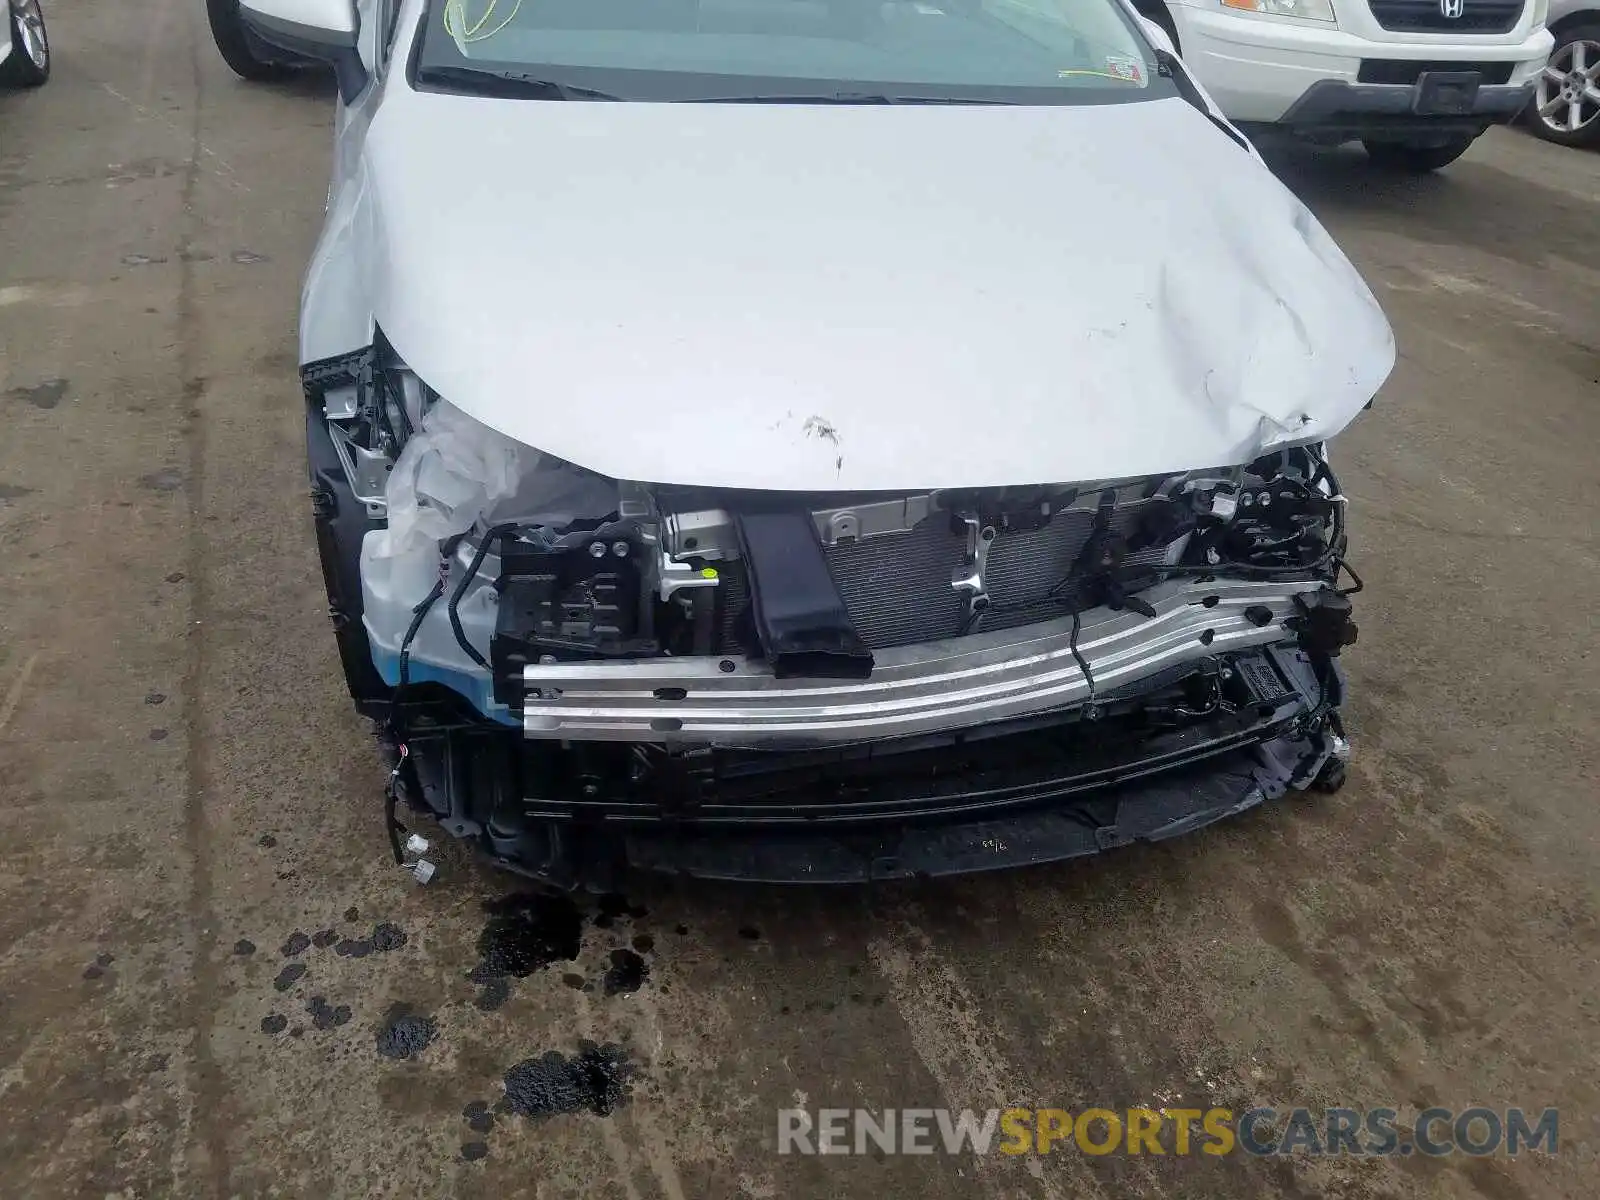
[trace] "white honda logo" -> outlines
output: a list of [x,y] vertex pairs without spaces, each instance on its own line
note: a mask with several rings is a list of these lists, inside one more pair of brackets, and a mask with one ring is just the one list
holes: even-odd
[[1458,19],[1464,14],[1465,0],[1439,0],[1439,8],[1444,18],[1452,20]]

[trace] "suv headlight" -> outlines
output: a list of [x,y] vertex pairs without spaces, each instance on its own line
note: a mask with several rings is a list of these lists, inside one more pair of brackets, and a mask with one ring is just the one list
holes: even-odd
[[[1288,17],[1334,23],[1335,19],[1332,7],[1332,0],[1220,0],[1223,6],[1235,10],[1251,12],[1270,17]],[[1535,0],[1541,4],[1546,0]]]

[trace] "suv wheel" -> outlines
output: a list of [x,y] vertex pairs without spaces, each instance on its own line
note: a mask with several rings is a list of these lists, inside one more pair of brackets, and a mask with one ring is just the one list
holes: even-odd
[[234,72],[247,80],[266,81],[281,79],[290,74],[291,68],[269,57],[267,49],[247,30],[240,13],[239,0],[206,0],[208,18],[214,41],[223,59]]
[[50,74],[50,48],[39,0],[8,0],[6,8],[8,19],[7,35],[10,40],[11,54],[0,66],[0,87],[36,87],[46,82]]
[[1534,96],[1528,111],[1533,129],[1541,138],[1563,145],[1586,147],[1600,145],[1600,25],[1586,24],[1566,28],[1559,35],[1550,59],[1538,79]]
[[1455,161],[1469,148],[1475,139],[1475,135],[1456,138],[1440,143],[1395,142],[1364,140],[1363,144],[1371,161],[1380,167],[1416,173],[1425,173],[1435,171]]

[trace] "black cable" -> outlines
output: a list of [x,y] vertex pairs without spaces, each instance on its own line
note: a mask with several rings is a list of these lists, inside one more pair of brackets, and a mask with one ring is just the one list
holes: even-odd
[[1364,589],[1364,583],[1362,579],[1342,556],[1337,561],[1335,579],[1337,578],[1337,572],[1341,570],[1350,575],[1354,585],[1344,589],[1337,589],[1339,595],[1344,596],[1353,595],[1360,592]]
[[1096,689],[1094,677],[1087,661],[1078,649],[1077,642],[1081,626],[1080,613],[1075,596],[1071,602],[1072,625],[1069,637],[1069,649],[1077,664],[1084,675],[1088,685],[1089,693],[1088,701],[1093,702]]
[[394,744],[397,757],[385,787],[385,828],[395,862],[403,865],[404,859],[400,836],[404,829],[397,816],[401,774],[411,767],[407,732],[403,715],[402,698],[410,683],[409,671],[410,649],[428,612],[443,593],[446,569],[462,537],[456,536],[443,543],[438,577],[429,592],[413,609],[413,616],[402,639],[399,652],[397,685],[391,694],[385,728]]
[[435,583],[425,598],[413,608],[413,617],[403,637],[399,653],[399,663],[398,682],[394,692],[391,704],[409,684],[409,662],[410,648],[428,611],[443,592],[444,581],[441,576]]
[[520,527],[517,522],[493,525],[484,534],[467,570],[453,591],[448,604],[449,621],[459,646],[478,666],[489,670],[489,662],[468,642],[457,611],[459,603],[479,571],[491,545],[500,538]]

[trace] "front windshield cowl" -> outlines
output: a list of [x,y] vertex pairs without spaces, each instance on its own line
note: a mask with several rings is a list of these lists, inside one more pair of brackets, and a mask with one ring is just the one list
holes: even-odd
[[1117,0],[432,0],[425,11],[412,78],[418,88],[532,99],[815,104],[1100,104],[1173,95],[1172,82],[1160,74],[1156,52]]

